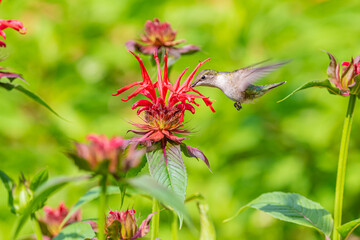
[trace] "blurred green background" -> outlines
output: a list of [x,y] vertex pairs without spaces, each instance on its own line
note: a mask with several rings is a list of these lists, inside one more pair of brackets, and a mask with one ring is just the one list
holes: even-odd
[[[79,171],[63,153],[71,144],[72,140],[83,141],[88,133],[102,133],[108,136],[125,135],[130,126],[129,121],[141,121],[130,107],[135,100],[125,103],[118,97],[110,96],[119,88],[141,78],[139,66],[135,58],[127,52],[124,43],[128,40],[137,39],[142,32],[145,21],[156,17],[163,21],[168,21],[178,33],[177,39],[186,39],[188,43],[200,46],[203,51],[190,56],[183,56],[173,67],[170,78],[172,82],[185,67],[194,68],[199,60],[215,57],[202,68],[229,71],[270,58],[274,61],[292,59],[291,63],[263,79],[260,83],[272,83],[286,80],[287,84],[274,90],[252,104],[244,105],[241,111],[236,111],[232,102],[216,89],[198,88],[203,94],[215,100],[213,113],[203,104],[194,114],[186,114],[186,127],[195,133],[184,143],[201,149],[209,158],[213,173],[202,163],[192,159],[185,159],[188,173],[187,195],[202,193],[209,205],[209,213],[215,225],[218,239],[307,240],[324,239],[314,230],[276,220],[258,211],[249,210],[229,223],[221,223],[224,219],[233,215],[238,208],[265,192],[276,191],[297,192],[321,204],[332,213],[337,161],[342,126],[348,99],[331,95],[322,89],[312,89],[299,93],[282,103],[275,103],[307,80],[326,80],[326,70],[329,60],[323,49],[335,55],[339,61],[347,61],[360,54],[360,1],[325,1],[317,0],[291,1],[287,0],[233,1],[228,0],[196,1],[55,0],[51,1],[4,0],[0,6],[0,18],[21,20],[29,31],[25,36],[11,30],[6,31],[8,48],[1,50],[1,55],[9,57],[1,64],[23,75],[30,85],[26,87],[39,95],[68,121],[61,120],[19,92],[0,90],[0,169],[16,179],[21,171],[29,178],[41,169],[48,168],[51,177],[62,175],[79,175]],[[344,222],[360,217],[360,134],[359,114],[356,111],[351,139],[345,194]],[[70,206],[89,189],[90,183],[72,183],[49,199],[48,205],[55,207],[62,200]],[[8,239],[16,218],[7,207],[7,192],[0,186],[0,239]],[[144,217],[151,212],[151,202],[140,197],[127,200],[125,207],[134,207]],[[169,240],[171,215],[163,211],[160,228],[160,238]],[[83,207],[83,218],[96,218],[96,201]],[[199,239],[184,226],[180,233],[180,239]],[[194,222],[198,223],[199,217],[195,203],[188,204]],[[112,197],[108,205],[112,210],[119,208],[119,197]],[[145,63],[150,73],[155,73],[148,58],[144,56]],[[29,223],[20,235],[26,235],[33,232]]]

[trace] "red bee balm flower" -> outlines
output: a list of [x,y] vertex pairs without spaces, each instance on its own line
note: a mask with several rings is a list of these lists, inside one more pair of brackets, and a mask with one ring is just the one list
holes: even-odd
[[341,92],[341,95],[346,96],[348,96],[351,92],[349,88],[355,86],[356,83],[355,78],[360,72],[360,56],[358,56],[351,60],[351,62],[343,62],[342,65],[343,67],[341,75],[340,72],[340,64],[337,64],[335,57],[331,54],[327,52],[327,55],[328,53],[330,59],[330,63],[327,70],[327,73],[329,77],[329,81],[333,83]]
[[176,31],[173,31],[170,24],[166,22],[162,23],[156,18],[152,21],[148,20],[145,25],[145,34],[141,35],[140,42],[144,43],[145,45],[140,44],[132,40],[125,43],[127,47],[130,51],[135,51],[135,50],[144,54],[151,55],[156,51],[162,48],[170,53],[168,54],[177,58],[182,54],[187,54],[198,51],[201,49],[194,45],[187,45],[180,48],[176,48],[175,46],[186,41],[184,40],[175,40],[176,35]]
[[[6,39],[6,35],[4,31],[3,30],[7,28],[11,28],[19,32],[19,33],[24,34],[26,33],[26,29],[20,21],[16,20],[8,20],[0,19],[0,36],[1,36],[5,39]],[[6,46],[5,42],[0,40],[0,47],[6,47]]]
[[[187,68],[181,73],[173,85],[169,81],[167,69],[167,55],[164,56],[164,73],[162,77],[159,59],[156,55],[154,56],[157,66],[157,82],[153,83],[150,78],[143,64],[142,59],[131,52],[140,63],[143,81],[132,83],[118,90],[116,94],[111,95],[116,96],[134,86],[140,85],[133,93],[129,95],[127,99],[121,99],[125,102],[141,93],[150,100],[142,99],[133,104],[132,109],[139,108],[137,112],[138,116],[143,110],[145,113],[144,124],[133,124],[140,129],[130,131],[144,136],[136,140],[151,146],[153,143],[161,141],[162,148],[165,148],[167,141],[172,141],[179,144],[186,137],[179,137],[174,135],[174,133],[180,134],[188,132],[182,129],[185,110],[195,113],[195,109],[193,105],[199,106],[195,101],[196,98],[202,99],[211,110],[215,112],[212,106],[212,102],[198,91],[190,86],[194,76],[199,67],[211,59],[200,62],[194,70],[180,86],[181,79],[187,70]],[[190,94],[191,91],[197,94]],[[159,90],[157,94],[155,89]]]
[[132,210],[121,211],[123,212],[113,211],[109,211],[107,218],[106,226],[106,230],[108,238],[113,239],[119,239],[123,240],[128,239],[137,239],[142,237],[146,235],[149,231],[149,224],[153,216],[157,212],[149,214],[145,220],[141,224],[138,228],[136,221],[134,214],[135,214],[135,210],[131,209]]

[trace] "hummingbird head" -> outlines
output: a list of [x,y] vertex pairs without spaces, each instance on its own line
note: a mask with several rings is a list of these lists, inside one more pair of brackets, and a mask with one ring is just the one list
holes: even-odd
[[195,77],[195,79],[191,85],[191,87],[200,86],[213,86],[213,82],[214,83],[216,78],[218,74],[218,72],[214,70],[208,69],[206,69],[202,71]]

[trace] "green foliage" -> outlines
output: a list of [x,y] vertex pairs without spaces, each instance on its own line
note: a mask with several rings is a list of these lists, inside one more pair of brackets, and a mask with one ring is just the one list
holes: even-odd
[[[293,193],[274,192],[263,194],[246,205],[247,206],[242,207],[234,217],[241,213],[248,208],[254,208],[265,212],[269,214],[274,217],[283,221],[290,222],[309,227],[314,228],[321,232],[326,236],[329,237],[332,232],[333,220],[330,213],[326,210],[319,204],[308,199],[301,195]],[[228,219],[228,221],[232,219]]]
[[65,227],[54,239],[55,240],[79,240],[90,239],[94,239],[96,236],[90,224],[86,222],[76,222]]
[[340,234],[343,240],[346,240],[355,229],[360,226],[360,219],[356,219],[356,220],[351,221],[340,226],[337,230]]
[[330,94],[332,94],[341,95],[341,94],[340,90],[332,85],[331,84],[328,79],[323,81],[312,81],[308,82],[296,89],[287,96],[281,100],[278,101],[278,103],[283,101],[285,100],[297,92],[308,88],[317,87],[322,88],[326,88]]
[[199,210],[200,216],[200,240],[214,240],[216,239],[216,235],[214,226],[210,219],[209,214],[208,216],[209,205],[203,202],[199,202],[197,205]]
[[88,177],[80,176],[82,177],[61,177],[53,178],[48,181],[37,188],[31,201],[24,210],[17,223],[14,228],[13,237],[11,238],[15,239],[24,225],[27,219],[33,214],[40,208],[44,205],[45,202],[53,193],[61,188],[67,184],[71,182],[79,181],[81,180],[88,179]]
[[11,209],[11,212],[14,213],[15,213],[15,211],[13,203],[13,197],[12,190],[14,186],[14,184],[13,180],[2,171],[0,169],[0,176],[1,180],[3,183],[8,193],[8,205]]
[[57,116],[61,118],[61,116],[50,107],[44,100],[34,93],[28,90],[21,85],[14,84],[6,82],[7,83],[1,82],[0,83],[0,87],[2,87],[7,90],[10,91],[14,89],[24,94],[47,109]]
[[30,183],[30,188],[33,192],[34,191],[42,184],[45,183],[48,179],[48,170],[46,169],[37,173],[32,179]]
[[185,207],[184,202],[178,195],[153,179],[148,176],[138,176],[140,177],[131,178],[126,181],[130,184],[129,185],[141,192],[148,194],[162,203],[170,207],[176,211],[181,219],[182,222],[182,217],[184,218],[185,222],[189,227],[193,229],[193,224],[189,215]]
[[[71,209],[67,215],[64,219],[61,224],[62,227],[74,213],[81,207],[85,204],[86,204],[94,200],[99,198],[101,193],[101,187],[98,186],[91,189],[83,195]],[[106,195],[109,195],[120,194],[119,188],[116,186],[107,186],[106,189]]]
[[183,202],[185,199],[187,180],[187,176],[185,166],[182,157],[180,147],[179,145],[173,145],[168,143],[164,151],[161,148],[150,152],[146,154],[147,159],[151,176],[160,184],[164,186],[174,192]]

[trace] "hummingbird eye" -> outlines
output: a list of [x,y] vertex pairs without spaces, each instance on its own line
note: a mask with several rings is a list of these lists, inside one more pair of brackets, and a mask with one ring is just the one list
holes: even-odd
[[203,80],[207,77],[204,75],[200,78]]

